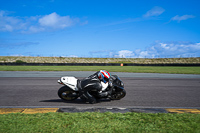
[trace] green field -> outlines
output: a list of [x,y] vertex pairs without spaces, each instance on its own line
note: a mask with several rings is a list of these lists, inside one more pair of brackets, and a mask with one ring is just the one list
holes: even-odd
[[124,67],[118,66],[0,66],[0,71],[91,71],[106,70],[112,72],[122,72],[141,73],[164,73],[181,74],[200,74],[200,67],[179,67],[161,66],[122,66]]
[[147,133],[145,132],[152,133],[183,133],[200,133],[200,127],[199,125],[200,121],[200,114],[175,114],[165,113],[161,114],[159,113],[155,114],[145,113],[124,113],[126,114],[118,113],[110,113],[108,112],[104,113],[94,112],[92,113],[86,112],[84,113],[57,113],[35,114],[22,114],[18,113],[14,114],[4,114],[0,115],[0,133],[36,133],[40,132],[49,133],[49,132],[56,133],[106,133],[136,133],[140,132]]

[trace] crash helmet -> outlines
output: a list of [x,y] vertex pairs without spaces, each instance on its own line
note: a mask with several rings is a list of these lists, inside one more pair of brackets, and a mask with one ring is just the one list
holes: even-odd
[[100,70],[98,74],[98,77],[102,82],[107,83],[109,81],[110,77],[110,73],[104,70]]

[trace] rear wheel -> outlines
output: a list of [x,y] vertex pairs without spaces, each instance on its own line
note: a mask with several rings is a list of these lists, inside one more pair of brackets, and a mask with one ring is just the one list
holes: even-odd
[[119,92],[115,92],[115,93],[111,95],[110,99],[113,100],[119,100],[123,98],[124,96],[125,98],[126,92],[123,88],[123,90]]
[[74,100],[78,98],[78,96],[77,92],[73,91],[73,90],[66,86],[61,87],[58,91],[58,96],[62,99],[68,101]]

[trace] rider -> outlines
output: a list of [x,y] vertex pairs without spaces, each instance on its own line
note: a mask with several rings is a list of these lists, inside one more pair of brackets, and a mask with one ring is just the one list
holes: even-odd
[[93,89],[94,89],[98,91],[98,96],[100,97],[104,97],[108,96],[111,92],[110,91],[104,92],[102,92],[102,86],[101,81],[105,83],[109,82],[110,77],[110,73],[104,70],[99,70],[101,71],[98,71],[92,75],[85,79],[81,81],[80,86],[79,84],[80,92],[81,96],[82,96],[88,100],[90,104],[91,103],[96,103],[96,101],[95,97],[94,97],[88,92]]

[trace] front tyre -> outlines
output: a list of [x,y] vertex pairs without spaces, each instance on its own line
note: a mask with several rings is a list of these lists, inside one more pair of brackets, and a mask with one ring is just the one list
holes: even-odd
[[62,99],[66,101],[69,101],[74,100],[78,98],[78,96],[77,92],[74,91],[67,86],[65,86],[61,87],[58,91],[58,96]]
[[125,98],[126,92],[123,88],[123,90],[119,92],[115,92],[115,93],[111,95],[110,99],[113,100],[119,100],[123,98],[124,96]]

